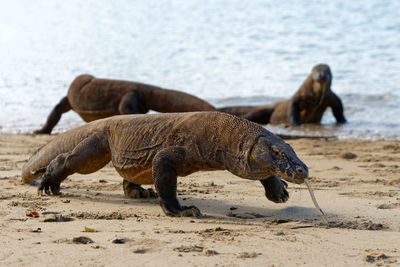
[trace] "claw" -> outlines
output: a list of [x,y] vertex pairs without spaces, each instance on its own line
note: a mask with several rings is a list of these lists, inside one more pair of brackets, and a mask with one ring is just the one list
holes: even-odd
[[47,184],[45,187],[45,191],[46,195],[51,195],[50,188]]
[[60,185],[58,184],[50,184],[48,180],[49,180],[49,176],[46,176],[46,174],[41,177],[41,181],[38,188],[38,194],[39,196],[43,196],[43,190],[46,195],[52,195],[50,194],[56,195],[60,195]]
[[50,185],[51,193],[52,191],[53,195],[61,195],[60,190],[60,185]]
[[40,180],[41,178],[41,181],[38,188],[37,193],[38,196],[43,196],[44,185],[43,183],[44,175],[39,178]]
[[38,191],[38,196],[44,196],[44,192],[43,194],[44,188],[39,188]]
[[129,181],[124,180],[124,184],[123,186],[125,197],[130,198],[136,199],[139,198],[157,198],[158,196],[156,192],[152,189],[151,188],[147,189],[145,189],[140,185],[132,183],[127,182]]
[[157,198],[158,196],[158,195],[152,188],[148,188],[147,190],[149,193],[149,198]]

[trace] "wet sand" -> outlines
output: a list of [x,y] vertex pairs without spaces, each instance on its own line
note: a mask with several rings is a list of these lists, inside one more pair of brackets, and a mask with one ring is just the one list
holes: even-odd
[[[197,205],[206,218],[171,218],[164,215],[156,200],[135,200],[123,198],[122,180],[110,165],[95,173],[88,175],[72,175],[62,185],[62,196],[37,196],[36,187],[20,184],[20,172],[23,165],[35,150],[53,137],[49,136],[0,135],[0,220],[1,238],[0,265],[38,266],[57,265],[107,265],[161,266],[172,265],[205,266],[292,266],[305,265],[310,266],[333,265],[357,266],[369,264],[366,256],[370,253],[384,253],[387,259],[377,259],[375,264],[400,265],[400,141],[372,141],[325,139],[306,139],[288,140],[302,160],[309,166],[311,181],[318,201],[331,223],[331,227],[326,227],[314,207],[305,185],[289,184],[290,200],[285,204],[276,204],[268,201],[259,182],[241,179],[225,171],[199,172],[178,180],[178,195],[183,205]],[[40,217],[34,218],[25,215],[35,210]],[[89,238],[94,243],[82,244],[88,239],[73,239],[82,236]],[[94,229],[99,232],[85,232],[85,227]]]

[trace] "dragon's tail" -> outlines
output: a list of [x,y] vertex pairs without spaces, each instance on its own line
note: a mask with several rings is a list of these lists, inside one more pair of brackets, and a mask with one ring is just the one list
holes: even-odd
[[56,136],[47,144],[38,149],[31,157],[25,165],[23,166],[21,176],[23,182],[27,183],[41,176],[46,170],[46,168],[50,162],[60,154],[72,151],[79,143],[90,135],[94,131],[96,127],[83,127],[86,125],[73,129],[62,134]]

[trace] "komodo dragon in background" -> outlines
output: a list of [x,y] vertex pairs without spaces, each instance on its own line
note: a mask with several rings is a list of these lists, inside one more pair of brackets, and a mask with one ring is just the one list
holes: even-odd
[[285,101],[269,105],[259,106],[236,106],[221,108],[217,110],[240,116],[254,122],[262,124],[288,124],[294,126],[298,126],[304,123],[320,123],[324,112],[330,106],[338,124],[346,122],[343,112],[343,106],[340,99],[331,89],[332,74],[328,65],[324,64],[319,64],[313,67],[312,72],[303,83],[293,97]]
[[135,82],[104,79],[99,79],[89,75],[80,75],[74,80],[70,86],[66,97],[63,97],[50,113],[45,124],[40,130],[37,130],[33,133],[40,134],[50,134],[53,129],[60,119],[62,114],[67,112],[71,109],[78,113],[83,120],[87,122],[108,117],[115,115],[132,114],[144,114],[151,110],[162,112],[214,111],[216,109],[212,105],[192,95],[177,91],[165,89],[150,85]]
[[161,207],[167,216],[201,216],[200,210],[193,206],[181,206],[176,196],[177,176],[185,176],[200,170],[227,170],[242,178],[261,181],[265,189],[265,194],[268,199],[277,203],[286,202],[289,196],[285,188],[286,184],[279,177],[293,183],[302,183],[308,175],[308,168],[297,156],[291,147],[281,139],[259,125],[232,115],[218,112],[193,112],[189,113],[114,116],[106,119],[98,120],[58,135],[34,154],[22,169],[22,180],[27,183],[43,174],[38,190],[41,192],[60,194],[60,183],[68,176],[74,173],[88,174],[99,170],[111,160],[118,173],[126,180],[137,185],[136,190],[144,190],[140,184],[154,184],[160,199]]

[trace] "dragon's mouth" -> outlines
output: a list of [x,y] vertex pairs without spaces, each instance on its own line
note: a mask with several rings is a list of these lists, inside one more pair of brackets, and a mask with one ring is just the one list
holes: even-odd
[[[299,165],[295,167],[293,167],[287,166],[285,170],[280,170],[278,174],[276,175],[283,179],[289,182],[298,184],[302,184],[307,177],[308,179],[308,171],[307,167],[303,167]],[[295,171],[292,170],[295,169]]]
[[253,170],[247,174],[245,178],[253,180],[263,180],[268,178],[272,176],[276,176],[288,182],[298,184],[302,184],[307,177],[308,179],[308,169],[306,165],[301,162],[296,163],[291,164],[287,163],[282,166],[275,166],[275,168],[267,170]]
[[301,184],[305,182],[305,178],[293,178],[293,181],[290,181],[296,184]]
[[304,183],[305,178],[292,177],[292,176],[277,175],[277,176],[286,181],[291,183],[300,184]]

